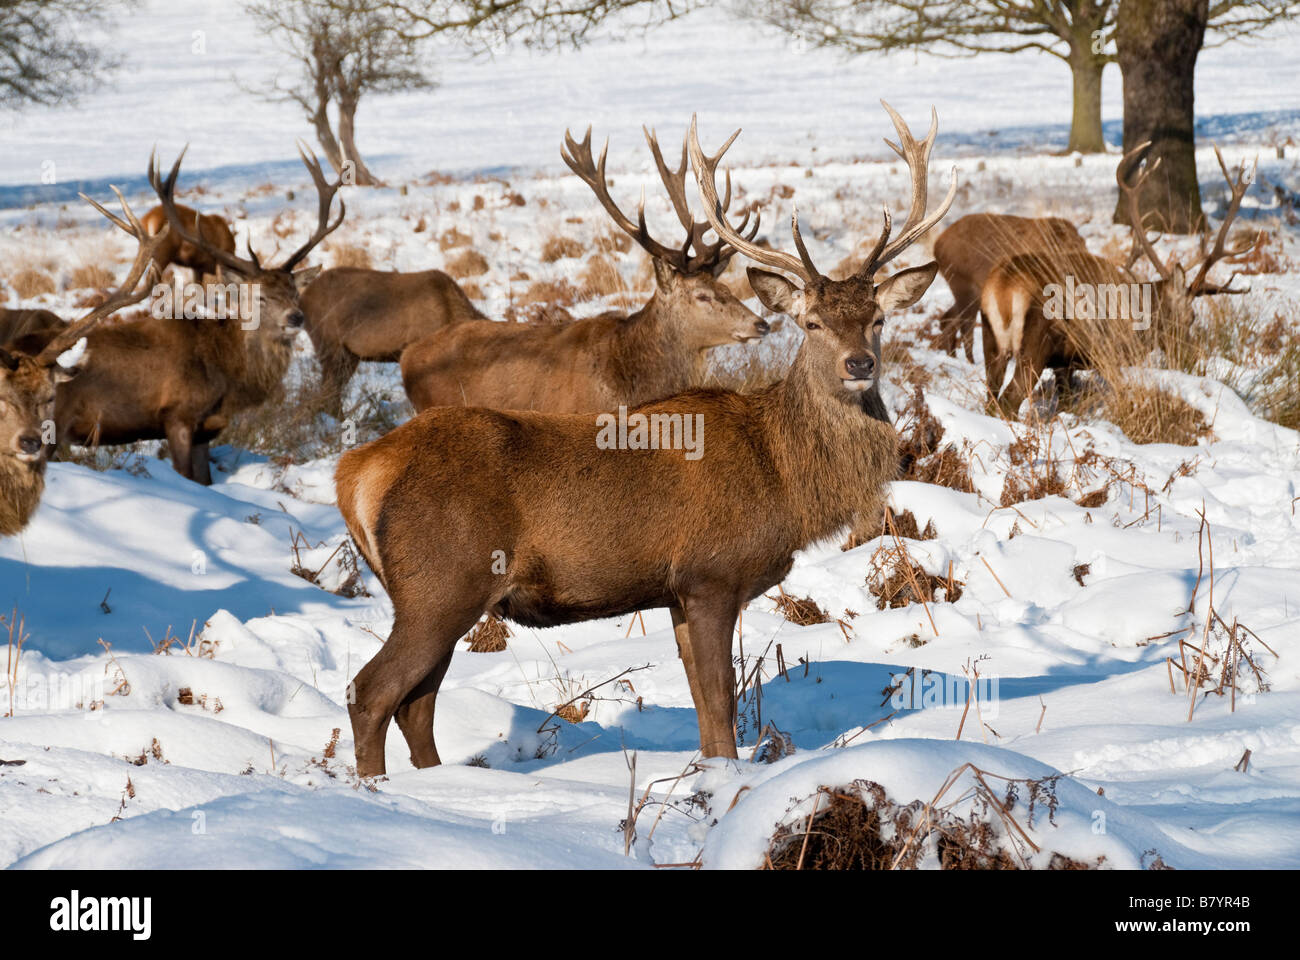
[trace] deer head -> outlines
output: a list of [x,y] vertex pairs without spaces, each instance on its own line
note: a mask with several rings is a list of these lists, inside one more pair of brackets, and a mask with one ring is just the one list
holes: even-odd
[[766,308],[794,317],[806,335],[796,361],[805,375],[822,384],[830,394],[847,402],[860,402],[862,393],[875,390],[881,373],[881,337],[885,312],[913,305],[926,292],[938,269],[934,262],[900,271],[877,284],[875,274],[940,221],[952,203],[956,189],[955,170],[947,196],[934,213],[926,217],[928,160],[938,130],[935,114],[926,139],[917,144],[901,117],[882,100],[898,132],[900,145],[886,141],[907,163],[912,175],[912,206],[901,232],[891,241],[892,221],[888,209],[883,212],[883,229],[861,269],[843,281],[827,278],[816,267],[801,235],[797,210],[792,215],[792,233],[798,256],[760,246],[725,222],[725,205],[717,196],[716,173],[719,162],[739,134],[738,129],[714,156],[705,155],[699,143],[695,118],[689,132],[689,151],[708,221],[722,240],[750,259],[795,275],[801,283],[771,271],[748,267],[749,281]]
[[203,252],[216,266],[216,282],[246,284],[256,297],[254,317],[243,317],[246,329],[256,330],[259,335],[281,343],[291,341],[306,320],[298,302],[300,294],[320,272],[320,267],[294,269],[324,238],[341,224],[345,214],[345,204],[340,200],[338,217],[331,222],[329,216],[333,200],[342,183],[341,178],[331,184],[326,181],[318,160],[299,143],[299,153],[313,180],[318,194],[318,223],[311,236],[279,266],[264,266],[249,242],[247,259],[213,245],[200,229],[197,213],[193,223],[187,225],[178,210],[174,195],[176,182],[187,147],[178,156],[165,180],[161,178],[155,154],[151,154],[148,172],[149,180],[158,196],[170,227],[184,242]]
[[1219,149],[1215,147],[1216,159],[1230,189],[1231,197],[1221,225],[1211,247],[1208,229],[1201,234],[1199,255],[1185,266],[1172,255],[1166,260],[1159,256],[1147,231],[1141,212],[1140,195],[1147,181],[1161,163],[1159,158],[1152,164],[1145,161],[1153,143],[1145,141],[1126,153],[1117,167],[1116,180],[1125,202],[1133,240],[1125,266],[1130,271],[1143,256],[1156,271],[1158,278],[1154,284],[1155,309],[1158,316],[1171,319],[1187,328],[1194,319],[1192,308],[1193,299],[1200,296],[1243,293],[1247,291],[1232,288],[1236,273],[1223,285],[1208,280],[1209,271],[1219,262],[1249,253],[1263,238],[1262,231],[1249,241],[1228,250],[1226,242],[1230,228],[1238,213],[1245,193],[1254,179],[1254,169],[1247,175],[1244,162],[1233,178]]
[[[656,286],[656,299],[675,335],[686,345],[702,350],[734,342],[759,339],[770,330],[767,323],[751,311],[719,279],[737,250],[721,238],[711,244],[704,240],[711,223],[696,221],[691,213],[686,193],[686,176],[689,168],[685,141],[677,170],[670,169],[664,160],[654,131],[642,128],[667,195],[686,235],[680,247],[669,246],[652,238],[646,225],[644,192],[634,222],[610,198],[605,170],[608,147],[607,140],[598,160],[593,160],[590,126],[580,144],[566,131],[562,157],[571,170],[587,183],[613,221],[652,257]],[[724,210],[730,205],[731,185],[728,173]],[[747,213],[739,228],[743,233],[750,220]],[[749,237],[757,231],[759,219],[755,216]]]
[[166,239],[167,227],[151,237],[132,211],[120,191],[113,187],[121,205],[125,219],[118,217],[85,195],[80,195],[118,227],[136,238],[138,245],[134,261],[126,279],[103,303],[69,325],[34,356],[0,350],[0,456],[12,457],[22,463],[42,466],[47,456],[50,425],[54,423],[54,403],[56,386],[77,376],[87,356],[84,348],[75,362],[67,356],[104,319],[120,309],[143,300],[149,290],[149,283],[139,283],[150,266],[154,250]]

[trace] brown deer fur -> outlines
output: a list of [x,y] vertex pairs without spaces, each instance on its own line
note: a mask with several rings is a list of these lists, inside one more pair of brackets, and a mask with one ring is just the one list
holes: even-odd
[[0,308],[0,346],[10,351],[31,354],[40,353],[52,338],[67,327],[67,322],[49,310]]
[[[155,252],[154,261],[161,273],[170,263],[191,268],[197,279],[215,272],[218,261],[204,246],[182,237],[174,231],[170,231],[168,236]],[[209,247],[233,254],[236,248],[233,234],[226,220],[217,214],[201,214],[188,206],[176,204],[175,211],[188,229],[194,231],[197,216],[200,235]],[[140,218],[151,236],[156,234],[168,220],[163,207],[159,205],[149,210]]]
[[581,412],[612,409],[621,404],[634,405],[678,393],[700,382],[703,352],[718,345],[757,338],[769,328],[710,274],[685,275],[655,259],[656,293],[646,305],[631,315],[612,313],[561,324],[514,324],[466,325],[447,328],[410,346],[400,360],[407,394],[417,411],[440,405],[490,406],[505,409]]
[[973,362],[973,332],[976,324],[982,290],[989,273],[999,261],[1018,253],[1074,251],[1086,252],[1086,246],[1073,224],[1061,218],[1034,218],[988,213],[977,213],[960,217],[940,234],[934,245],[934,257],[954,299],[954,304],[940,317],[940,335],[934,345],[954,356],[960,343],[968,361]]
[[[146,314],[99,327],[88,336],[91,360],[81,376],[59,387],[57,410],[58,435],[62,444],[109,445],[166,438],[174,468],[183,476],[204,484],[211,482],[207,448],[234,413],[260,405],[275,393],[288,367],[301,317],[297,307],[297,285],[293,276],[269,274],[257,280],[261,287],[260,323],[248,331],[238,314],[227,319],[154,317]],[[223,271],[218,267],[217,281],[222,283]]]
[[212,277],[219,286],[234,283],[256,298],[256,317],[245,317],[241,311],[243,297],[226,296],[230,308],[225,319],[146,316],[95,330],[89,339],[93,362],[85,375],[63,386],[58,396],[59,443],[112,444],[166,438],[174,467],[179,474],[204,484],[211,483],[207,447],[235,412],[259,405],[271,397],[287,369],[296,332],[305,319],[299,305],[299,293],[317,276],[320,268],[294,269],[303,258],[343,221],[344,207],[332,223],[329,214],[341,181],[327,184],[318,162],[300,147],[300,154],[318,190],[318,224],[311,237],[279,266],[264,267],[254,253],[244,260],[188,231],[186,220],[174,203],[174,191],[184,150],[164,181],[151,156],[148,176],[168,218],[168,234],[176,233],[217,261]]
[[[1138,364],[1150,345],[1139,332],[1149,326],[1153,331],[1190,329],[1194,297],[1235,292],[1231,280],[1221,285],[1208,280],[1209,271],[1219,261],[1246,253],[1258,243],[1262,233],[1230,250],[1225,240],[1250,181],[1243,168],[1233,178],[1216,146],[1216,158],[1230,189],[1230,200],[1212,248],[1203,236],[1201,254],[1188,266],[1159,257],[1141,224],[1138,195],[1156,166],[1143,166],[1150,142],[1131,149],[1117,166],[1116,178],[1133,224],[1133,244],[1126,264],[1122,268],[1082,251],[1056,251],[1020,254],[1004,260],[991,270],[981,292],[980,305],[988,393],[1005,411],[1014,416],[1022,402],[1031,395],[1044,368],[1055,367],[1057,388],[1068,388],[1072,369],[1091,365],[1099,349],[1105,349],[1128,365]],[[1107,294],[1104,312],[1098,295],[1096,317],[1052,317],[1046,309],[1046,298],[1069,284],[1073,290],[1085,287]],[[1150,287],[1150,315],[1136,320],[1131,316],[1115,315],[1111,294],[1141,295],[1143,287]],[[1158,275],[1158,280],[1144,282],[1129,269],[1144,256]],[[1015,358],[1015,373],[1003,390],[1007,366]]]
[[[167,237],[167,228],[151,238],[115,186],[126,220],[114,216],[93,200],[88,200],[115,225],[134,236],[138,244],[135,258],[126,280],[99,305],[73,323],[66,324],[46,311],[30,311],[44,317],[14,317],[23,311],[12,311],[3,319],[19,338],[37,336],[45,341],[36,349],[18,354],[0,346],[0,536],[16,535],[25,527],[38,505],[44,489],[44,476],[51,443],[56,437],[56,403],[58,387],[74,380],[81,369],[59,363],[64,354],[112,313],[147,296],[148,284],[139,284],[150,264],[155,248]],[[57,330],[49,331],[51,317],[57,324]]]
[[[729,343],[757,339],[768,332],[768,324],[742,304],[718,278],[726,268],[735,249],[723,241],[703,242],[710,224],[693,220],[684,188],[687,170],[686,147],[677,171],[666,166],[654,133],[644,131],[662,181],[685,234],[685,243],[673,246],[658,242],[647,231],[642,207],[635,222],[620,210],[609,195],[604,151],[597,162],[592,156],[590,127],[581,143],[566,134],[563,160],[592,190],[612,220],[651,256],[657,288],[647,305],[628,316],[612,313],[555,325],[476,324],[446,328],[409,346],[400,360],[406,393],[417,411],[438,405],[482,405],[505,409],[584,412],[637,404],[670,395],[700,384],[704,350]],[[730,201],[729,182],[724,212]]]
[[350,267],[338,267],[326,270],[304,291],[301,301],[306,330],[313,343],[322,376],[323,399],[328,409],[336,415],[341,411],[343,393],[360,360],[396,362],[409,345],[445,327],[469,321],[486,319],[449,275],[437,269],[409,274]]
[[[874,283],[875,270],[931,226],[949,205],[923,224],[925,196],[921,186],[907,227],[887,250],[888,225],[862,272],[844,281],[831,281],[814,271],[795,225],[795,238],[806,265],[803,290],[781,275],[750,268],[750,282],[767,307],[793,315],[806,334],[787,379],[757,394],[700,389],[636,408],[643,416],[702,416],[704,425],[702,457],[688,460],[683,451],[602,449],[597,446],[600,416],[446,407],[428,409],[390,434],[340,457],[336,478],[339,507],[364,557],[389,592],[396,618],[388,641],[357,676],[350,711],[360,776],[384,773],[386,727],[394,715],[419,768],[440,762],[432,732],[437,692],[458,638],[487,610],[528,625],[554,625],[667,605],[672,613],[678,644],[699,719],[703,755],[735,757],[733,635],[740,606],[784,578],[795,551],[842,528],[860,513],[879,510],[883,485],[897,474],[897,438],[876,392],[883,313],[916,302],[936,274],[932,262]],[[746,256],[779,266],[774,252],[755,246],[722,220],[723,206],[710,189],[719,157],[703,158],[692,130],[691,155],[713,228]],[[925,163],[934,129],[922,148],[903,138],[909,162]]]
[[44,489],[44,477],[49,449],[45,442],[49,424],[53,422],[56,384],[72,378],[77,371],[52,364],[44,364],[25,354],[12,354],[0,348],[0,536],[7,537],[18,533],[25,527],[38,505]]

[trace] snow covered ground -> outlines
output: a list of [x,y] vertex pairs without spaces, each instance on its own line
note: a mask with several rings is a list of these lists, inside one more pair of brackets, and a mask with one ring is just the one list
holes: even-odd
[[[0,543],[0,614],[16,610],[29,637],[0,696],[0,865],[31,867],[419,866],[424,867],[758,866],[774,828],[808,817],[816,787],[872,780],[898,802],[929,801],[962,764],[1021,782],[1062,774],[1054,815],[1032,817],[1023,797],[1010,813],[1040,850],[1115,867],[1300,867],[1300,434],[1262,420],[1220,382],[1169,374],[1170,386],[1203,412],[1214,433],[1194,447],[1136,445],[1107,423],[1062,417],[1025,467],[1024,430],[983,414],[983,367],[931,351],[920,333],[951,300],[942,281],[889,331],[929,380],[924,396],[945,437],[970,460],[974,493],[906,480],[892,485],[891,502],[938,536],[903,544],[925,573],[962,584],[958,600],[879,610],[870,584],[900,545],[888,537],[842,552],[837,541],[801,553],[783,591],[815,602],[832,621],[799,627],[768,597],[745,609],[734,652],[762,681],[741,706],[741,762],[700,761],[694,712],[666,613],[515,633],[502,653],[457,652],[443,687],[436,731],[443,767],[414,771],[395,730],[388,737],[388,779],[358,783],[345,704],[348,682],[388,635],[392,607],[367,571],[368,596],[341,597],[290,572],[296,561],[337,586],[345,529],[333,503],[332,473],[341,438],[290,464],[226,447],[212,488],[193,486],[151,454],[131,455],[107,472],[54,463],[43,505],[24,535]],[[589,241],[608,229],[585,187],[553,161],[565,124],[610,134],[614,193],[630,202],[647,184],[653,225],[671,224],[636,125],[650,121],[670,143],[698,108],[706,147],[744,123],[734,154],[736,183],[764,206],[766,233],[780,246],[794,199],[821,264],[834,265],[871,232],[880,203],[902,204],[905,173],[884,159],[882,94],[920,127],[932,101],[941,115],[934,181],[957,156],[963,188],[950,219],[975,209],[1071,216],[1097,252],[1115,248],[1113,156],[1074,160],[1030,148],[1064,139],[1058,126],[989,138],[1029,117],[1064,117],[1068,83],[1025,85],[1023,60],[843,62],[819,53],[790,54],[778,38],[704,18],[640,39],[549,59],[507,52],[494,63],[443,66],[446,87],[427,98],[387,98],[362,120],[388,189],[347,192],[348,221],[319,257],[327,265],[344,245],[360,247],[383,269],[441,268],[463,248],[442,250],[436,238],[455,226],[492,266],[474,280],[483,310],[499,317],[533,280],[573,277],[579,261],[542,262],[541,246],[552,233]],[[289,248],[311,227],[310,188],[290,149],[295,116],[231,98],[228,74],[266,63],[214,5],[157,3],[128,33],[139,50],[203,25],[210,50],[179,83],[146,59],[80,108],[19,117],[6,131],[0,264],[44,263],[62,283],[71,265],[129,251],[85,205],[68,201],[68,181],[121,182],[144,207],[138,174],[154,139],[167,157],[186,138],[205,209],[225,210],[262,249]],[[1285,33],[1266,48],[1207,50],[1197,81],[1203,115],[1216,119],[1229,164],[1260,155],[1260,176],[1240,220],[1278,231],[1285,272],[1250,276],[1249,309],[1297,325],[1300,243],[1267,184],[1300,185],[1295,153],[1276,159],[1259,114],[1295,135],[1300,92],[1269,81],[1300,58],[1300,43]],[[1227,626],[1240,622],[1252,662],[1234,692],[1189,701],[1177,663],[1196,657],[1212,607]],[[1052,458],[1061,462],[1062,493],[1001,506],[1006,483]],[[720,350],[722,368],[756,351],[778,365],[798,344],[788,323],[758,346]],[[401,400],[392,366],[364,365],[353,390]],[[1218,212],[1224,190],[1207,141],[1199,157],[1208,209]],[[885,398],[903,424],[912,390],[888,371]],[[768,764],[759,734],[772,723],[795,751]],[[577,724],[551,711],[599,684]],[[978,702],[966,715],[965,671],[979,668]],[[615,258],[630,287],[642,267],[630,253]],[[303,336],[293,376],[311,376],[310,347]],[[632,840],[624,829],[631,785],[640,807]],[[55,157],[60,184],[40,185],[40,163]],[[298,210],[277,240],[271,222],[286,205]],[[413,180],[433,168],[460,174],[430,186]],[[767,104],[803,100],[817,107],[778,115]],[[969,773],[945,797],[973,803]],[[1223,655],[1227,631],[1214,625],[1206,649]],[[67,294],[30,301],[74,314]],[[609,68],[637,50],[637,72]],[[1076,503],[1109,481],[1104,499]],[[1109,74],[1108,119],[1119,90]]]

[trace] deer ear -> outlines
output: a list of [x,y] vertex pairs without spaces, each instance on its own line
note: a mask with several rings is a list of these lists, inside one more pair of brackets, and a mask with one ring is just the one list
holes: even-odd
[[924,265],[900,271],[887,278],[876,287],[875,300],[882,311],[887,312],[911,306],[921,298],[934,280],[938,269],[936,261]]
[[675,285],[678,275],[675,269],[659,257],[653,257],[652,261],[657,288],[663,292],[667,292]]
[[794,297],[800,291],[792,282],[785,277],[769,271],[759,269],[751,266],[747,268],[747,275],[752,288],[762,304],[770,310],[795,317]]
[[0,364],[12,372],[18,368],[18,357],[0,347]]
[[322,270],[322,266],[318,265],[317,266],[309,267],[293,272],[292,277],[296,287],[300,293],[318,277]]

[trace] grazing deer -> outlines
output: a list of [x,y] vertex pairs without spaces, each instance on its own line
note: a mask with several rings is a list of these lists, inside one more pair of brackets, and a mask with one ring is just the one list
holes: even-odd
[[1061,218],[1032,218],[990,213],[976,213],[961,217],[943,231],[934,244],[934,257],[954,299],[954,304],[940,317],[940,334],[933,345],[954,356],[960,343],[968,362],[973,362],[973,333],[978,317],[981,292],[989,273],[998,262],[1016,254],[1036,252],[1086,252],[1086,246],[1073,224]]
[[919,145],[891,109],[913,179],[912,211],[903,230],[891,243],[889,215],[867,263],[848,280],[831,280],[816,270],[793,219],[797,257],[760,246],[726,222],[714,181],[721,156],[704,157],[692,121],[689,149],[707,217],[720,239],[750,259],[794,273],[803,287],[779,274],[750,267],[748,277],[764,303],[795,318],[806,334],[787,378],[755,394],[699,389],[638,407],[628,416],[666,424],[700,417],[707,430],[702,457],[664,448],[602,449],[597,439],[609,414],[553,414],[460,407],[432,407],[380,439],[342,455],[336,475],[339,505],[354,540],[393,601],[395,617],[390,638],[357,676],[350,709],[359,775],[384,773],[386,729],[395,715],[417,768],[440,763],[432,732],[437,691],[458,640],[486,610],[529,626],[555,625],[668,606],[699,721],[704,756],[736,757],[732,636],[741,605],[784,579],[795,552],[842,529],[859,513],[879,511],[883,485],[897,473],[897,439],[875,387],[880,371],[880,332],[885,312],[915,303],[936,276],[933,263],[899,272],[877,284],[874,273],[936,224],[953,200],[955,181],[938,211],[926,218],[926,170],[937,127]]
[[25,528],[43,495],[50,425],[55,422],[56,387],[74,380],[80,371],[77,366],[60,364],[60,357],[90,333],[107,316],[146,297],[150,286],[140,282],[150,265],[157,246],[166,240],[167,228],[151,236],[130,209],[124,197],[115,189],[126,219],[120,219],[89,198],[85,198],[117,226],[134,236],[138,244],[136,256],[125,282],[100,305],[73,323],[63,324],[45,339],[39,350],[18,353],[0,347],[0,536],[13,536]]
[[252,315],[248,316],[241,295],[226,317],[191,317],[176,309],[168,316],[148,315],[97,328],[88,339],[94,359],[82,376],[59,387],[57,410],[60,443],[119,444],[151,439],[167,439],[174,468],[181,475],[207,485],[211,480],[207,447],[235,413],[261,405],[277,391],[290,362],[293,342],[303,322],[298,293],[319,273],[319,268],[293,269],[344,219],[344,206],[340,201],[338,218],[330,223],[329,212],[341,182],[327,183],[317,160],[299,149],[318,192],[318,223],[310,238],[278,266],[263,266],[250,246],[248,260],[213,246],[189,231],[174,204],[174,190],[184,150],[163,182],[154,157],[150,158],[149,179],[166,212],[170,229],[217,261],[215,283],[224,288],[228,281],[250,296]]
[[67,322],[51,311],[43,309],[0,308],[0,346],[8,351],[29,354],[40,353],[51,339],[67,327]]
[[450,276],[438,269],[408,274],[350,267],[337,267],[323,271],[302,294],[301,302],[307,332],[312,341],[322,376],[323,399],[328,410],[337,416],[341,411],[344,392],[360,361],[397,362],[407,346],[443,328],[466,321],[487,319]]
[[[656,288],[648,303],[630,316],[612,312],[563,324],[474,324],[449,327],[410,346],[400,359],[406,392],[417,411],[436,405],[489,406],[504,409],[586,412],[639,404],[699,385],[703,351],[715,346],[761,338],[770,328],[718,280],[736,250],[723,241],[704,242],[710,224],[692,219],[685,187],[688,168],[685,143],[677,171],[668,169],[653,132],[644,130],[662,181],[687,238],[679,247],[653,240],[646,226],[643,197],[635,222],[624,214],[609,195],[605,168],[608,145],[593,162],[590,127],[580,145],[567,132],[561,158],[590,187],[613,221],[652,257]],[[748,236],[758,230],[757,217]],[[730,179],[725,203],[730,203]]]
[[[1226,238],[1250,183],[1242,167],[1234,180],[1217,148],[1216,156],[1232,195],[1212,248],[1203,233],[1200,256],[1184,267],[1172,257],[1162,261],[1147,235],[1139,210],[1140,191],[1160,161],[1139,173],[1150,147],[1149,141],[1127,152],[1117,167],[1116,178],[1129,212],[1133,241],[1127,261],[1122,268],[1083,251],[1018,254],[1001,262],[990,273],[981,294],[981,312],[988,391],[1004,411],[1014,416],[1047,367],[1054,367],[1058,388],[1068,388],[1072,371],[1090,364],[1090,355],[1104,344],[1139,363],[1141,347],[1135,331],[1145,329],[1187,331],[1194,320],[1192,301],[1198,296],[1245,292],[1231,289],[1232,278],[1222,285],[1208,281],[1209,270],[1219,261],[1249,253],[1263,234],[1232,250],[1226,249]],[[1143,255],[1151,263],[1160,279],[1145,284],[1131,270]],[[1007,368],[1012,357],[1016,362],[1014,375],[1003,391]]]
[[[160,273],[171,263],[192,268],[196,281],[201,281],[204,275],[214,273],[220,260],[209,251],[216,250],[233,255],[236,248],[234,237],[229,225],[223,217],[215,214],[202,214],[187,206],[175,204],[175,212],[184,223],[195,229],[195,235],[203,239],[201,244],[172,232],[158,247],[154,255],[154,261]],[[168,221],[167,213],[161,205],[148,210],[141,220],[151,236],[159,233]]]

